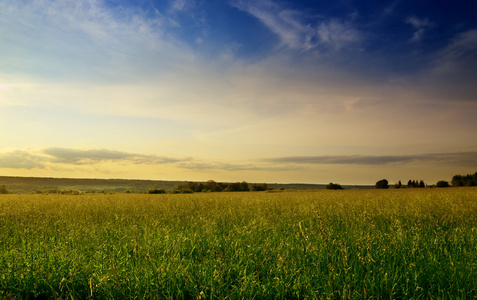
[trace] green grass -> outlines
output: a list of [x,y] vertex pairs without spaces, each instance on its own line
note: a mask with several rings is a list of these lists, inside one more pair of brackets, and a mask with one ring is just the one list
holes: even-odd
[[477,188],[449,188],[440,189],[363,190],[255,193],[210,193],[183,195],[149,195],[127,194],[99,195],[0,195],[0,298],[9,299],[89,299],[265,299],[475,299],[477,295]]

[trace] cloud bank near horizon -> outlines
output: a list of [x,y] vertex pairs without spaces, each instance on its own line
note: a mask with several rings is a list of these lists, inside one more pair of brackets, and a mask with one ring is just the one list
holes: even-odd
[[50,165],[92,165],[107,162],[120,163],[128,163],[138,165],[156,165],[167,164],[188,161],[192,158],[174,158],[163,156],[152,155],[132,153],[105,149],[74,149],[54,147],[39,150],[16,150],[8,152],[0,153],[0,168],[9,168],[32,169],[36,168],[43,169]]
[[296,164],[325,164],[348,165],[376,165],[399,164],[426,163],[441,163],[461,165],[473,165],[477,164],[477,152],[463,152],[459,153],[432,153],[412,155],[389,155],[383,156],[351,155],[331,156],[327,155],[321,156],[306,156],[284,157],[262,159],[264,162],[273,163]]
[[[232,171],[255,170],[279,171],[290,170],[290,164],[347,165],[367,165],[371,166],[389,164],[437,163],[452,163],[457,165],[466,164],[472,165],[477,163],[477,152],[433,153],[410,155],[387,155],[383,156],[365,155],[344,155],[332,156],[328,155],[316,156],[300,156],[253,159],[256,163],[242,164],[221,163],[214,161],[204,161],[198,158],[190,157],[184,158],[125,152],[106,149],[75,149],[56,147],[51,147],[46,149],[36,150],[17,150],[0,153],[0,168],[11,168],[30,169],[37,168],[42,169],[49,165],[91,165],[109,162],[121,164],[126,163],[137,165],[151,165],[176,164],[179,168],[199,170],[219,170]],[[292,167],[296,169],[301,167]]]

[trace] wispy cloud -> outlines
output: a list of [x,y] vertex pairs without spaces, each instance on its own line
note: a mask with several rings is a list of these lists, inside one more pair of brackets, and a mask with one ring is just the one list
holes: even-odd
[[435,25],[426,18],[419,18],[415,16],[410,16],[404,21],[407,23],[413,26],[415,30],[414,34],[410,41],[413,42],[417,42],[421,41],[421,40],[428,29],[434,26]]
[[[241,0],[234,3],[237,8],[248,13],[256,18],[279,37],[282,43],[289,48],[300,50],[308,50],[320,47],[330,47],[334,49],[339,49],[345,46],[352,45],[362,40],[362,34],[352,25],[351,21],[344,21],[337,19],[321,19],[310,22],[307,21],[306,13],[298,10],[282,7],[279,3],[268,0],[251,1],[247,0]],[[353,14],[350,19],[353,19]]]
[[15,1],[7,0],[0,2],[0,35],[4,43],[8,43],[8,47],[0,47],[1,59],[0,66],[4,71],[19,74],[25,73],[30,76],[41,75],[43,80],[53,79],[59,82],[72,81],[80,84],[86,82],[123,82],[127,79],[131,83],[132,78],[138,81],[158,73],[157,70],[167,70],[173,68],[180,62],[187,63],[191,55],[186,48],[177,40],[166,38],[163,33],[168,27],[168,19],[159,13],[152,15],[142,8],[109,7],[101,0],[78,1],[60,0]]
[[349,165],[353,164],[364,165],[370,165],[399,164],[431,162],[440,163],[438,162],[447,163],[472,164],[477,164],[477,152],[464,152],[462,153],[437,153],[413,155],[399,155],[377,156],[362,155],[326,156],[296,156],[272,158],[268,159],[263,159],[264,162],[277,163],[306,164],[330,164]]
[[262,0],[260,1],[239,1],[234,5],[238,8],[248,13],[256,18],[274,33],[278,35],[284,44],[292,48],[299,48],[304,46],[304,37],[305,29],[298,21],[296,17],[297,12],[295,11],[282,9],[279,5],[267,0]]
[[455,38],[451,40],[447,46],[439,54],[447,60],[456,60],[469,55],[474,56],[477,50],[477,29],[474,29],[459,33]]
[[209,171],[213,170],[230,171],[286,171],[302,169],[301,167],[286,167],[268,166],[262,165],[262,166],[255,164],[235,164],[216,162],[185,162],[178,164],[178,167],[185,169],[200,171]]
[[360,32],[352,26],[352,24],[348,22],[340,22],[337,20],[329,20],[331,21],[319,23],[317,30],[318,37],[320,38],[321,43],[328,45],[336,49],[339,49],[345,46],[354,44],[358,42],[363,38]]
[[188,7],[192,6],[192,4],[190,0],[172,0],[170,6],[170,11],[172,12],[176,12],[185,10]]
[[[477,56],[474,54],[477,53],[477,29],[471,29],[456,34],[443,48],[438,50],[430,56],[431,62],[429,69],[424,71],[417,82],[422,83],[425,87],[433,100],[437,100],[446,101],[452,103],[458,102],[477,103],[477,99],[475,96],[477,92],[477,87],[475,84],[475,78],[477,78]],[[467,108],[467,111],[472,110],[476,111],[475,108]]]

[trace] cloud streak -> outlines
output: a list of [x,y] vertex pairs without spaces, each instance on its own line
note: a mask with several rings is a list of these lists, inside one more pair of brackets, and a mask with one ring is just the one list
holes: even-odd
[[267,0],[251,1],[247,0],[235,1],[235,7],[253,16],[279,37],[283,45],[291,49],[306,51],[320,47],[328,47],[337,50],[346,46],[354,45],[362,40],[362,34],[356,29],[355,29],[350,21],[342,21],[338,19],[329,18],[311,22],[306,22],[306,13],[295,9],[290,9],[283,7],[277,3]]
[[427,31],[430,28],[434,26],[435,25],[426,18],[421,19],[415,16],[410,16],[404,21],[407,23],[413,26],[415,30],[414,34],[411,40],[409,41],[413,42],[417,42],[421,41],[424,35]]
[[263,159],[262,162],[285,164],[326,164],[349,165],[375,165],[398,164],[421,163],[453,163],[474,165],[477,164],[477,152],[463,152],[461,153],[436,153],[413,155],[398,155],[376,156],[362,155],[320,156],[296,156],[282,157]]
[[55,165],[70,165],[74,166],[89,165],[93,165],[107,162],[118,163],[129,163],[139,165],[156,165],[173,164],[179,162],[191,161],[191,158],[176,158],[154,155],[149,155],[134,153],[105,149],[75,149],[56,147],[52,147],[37,151],[14,150],[10,152],[0,153],[0,168],[27,169],[43,169]]
[[[474,84],[477,77],[477,58],[475,54],[477,51],[477,29],[472,29],[455,34],[453,38],[449,40],[444,47],[436,51],[429,56],[431,60],[427,68],[418,72],[418,77],[411,77],[412,83],[408,84],[412,88],[421,88],[425,97],[434,102],[438,100],[458,105],[458,103],[477,103],[477,99],[475,96],[477,92],[477,86]],[[475,108],[468,107],[464,113],[473,111],[475,115]]]
[[91,164],[107,161],[120,162],[129,162],[135,164],[166,164],[187,160],[189,159],[180,159],[167,157],[163,157],[155,155],[147,155],[104,149],[89,149],[85,150],[79,149],[71,149],[54,147],[43,150],[43,153],[51,157],[51,162],[55,163],[72,164],[76,165]]
[[32,169],[43,169],[45,166],[44,161],[44,157],[40,155],[36,155],[26,151],[18,150],[13,151],[4,153],[0,153],[0,168],[23,169],[31,170]]
[[230,171],[234,172],[235,171],[271,171],[275,172],[284,171],[296,170],[303,169],[300,167],[286,167],[266,166],[262,166],[255,164],[235,164],[215,162],[186,162],[184,163],[179,163],[178,167],[185,169],[200,171],[209,171],[213,170]]

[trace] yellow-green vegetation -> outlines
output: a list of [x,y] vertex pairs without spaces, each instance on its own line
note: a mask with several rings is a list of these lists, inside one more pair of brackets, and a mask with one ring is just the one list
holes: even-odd
[[0,195],[0,298],[141,299],[183,298],[222,299],[277,299],[359,299],[364,298],[395,299],[444,298],[476,299],[477,292],[477,188],[449,188],[445,189],[417,189],[274,192],[173,194],[6,195]]

